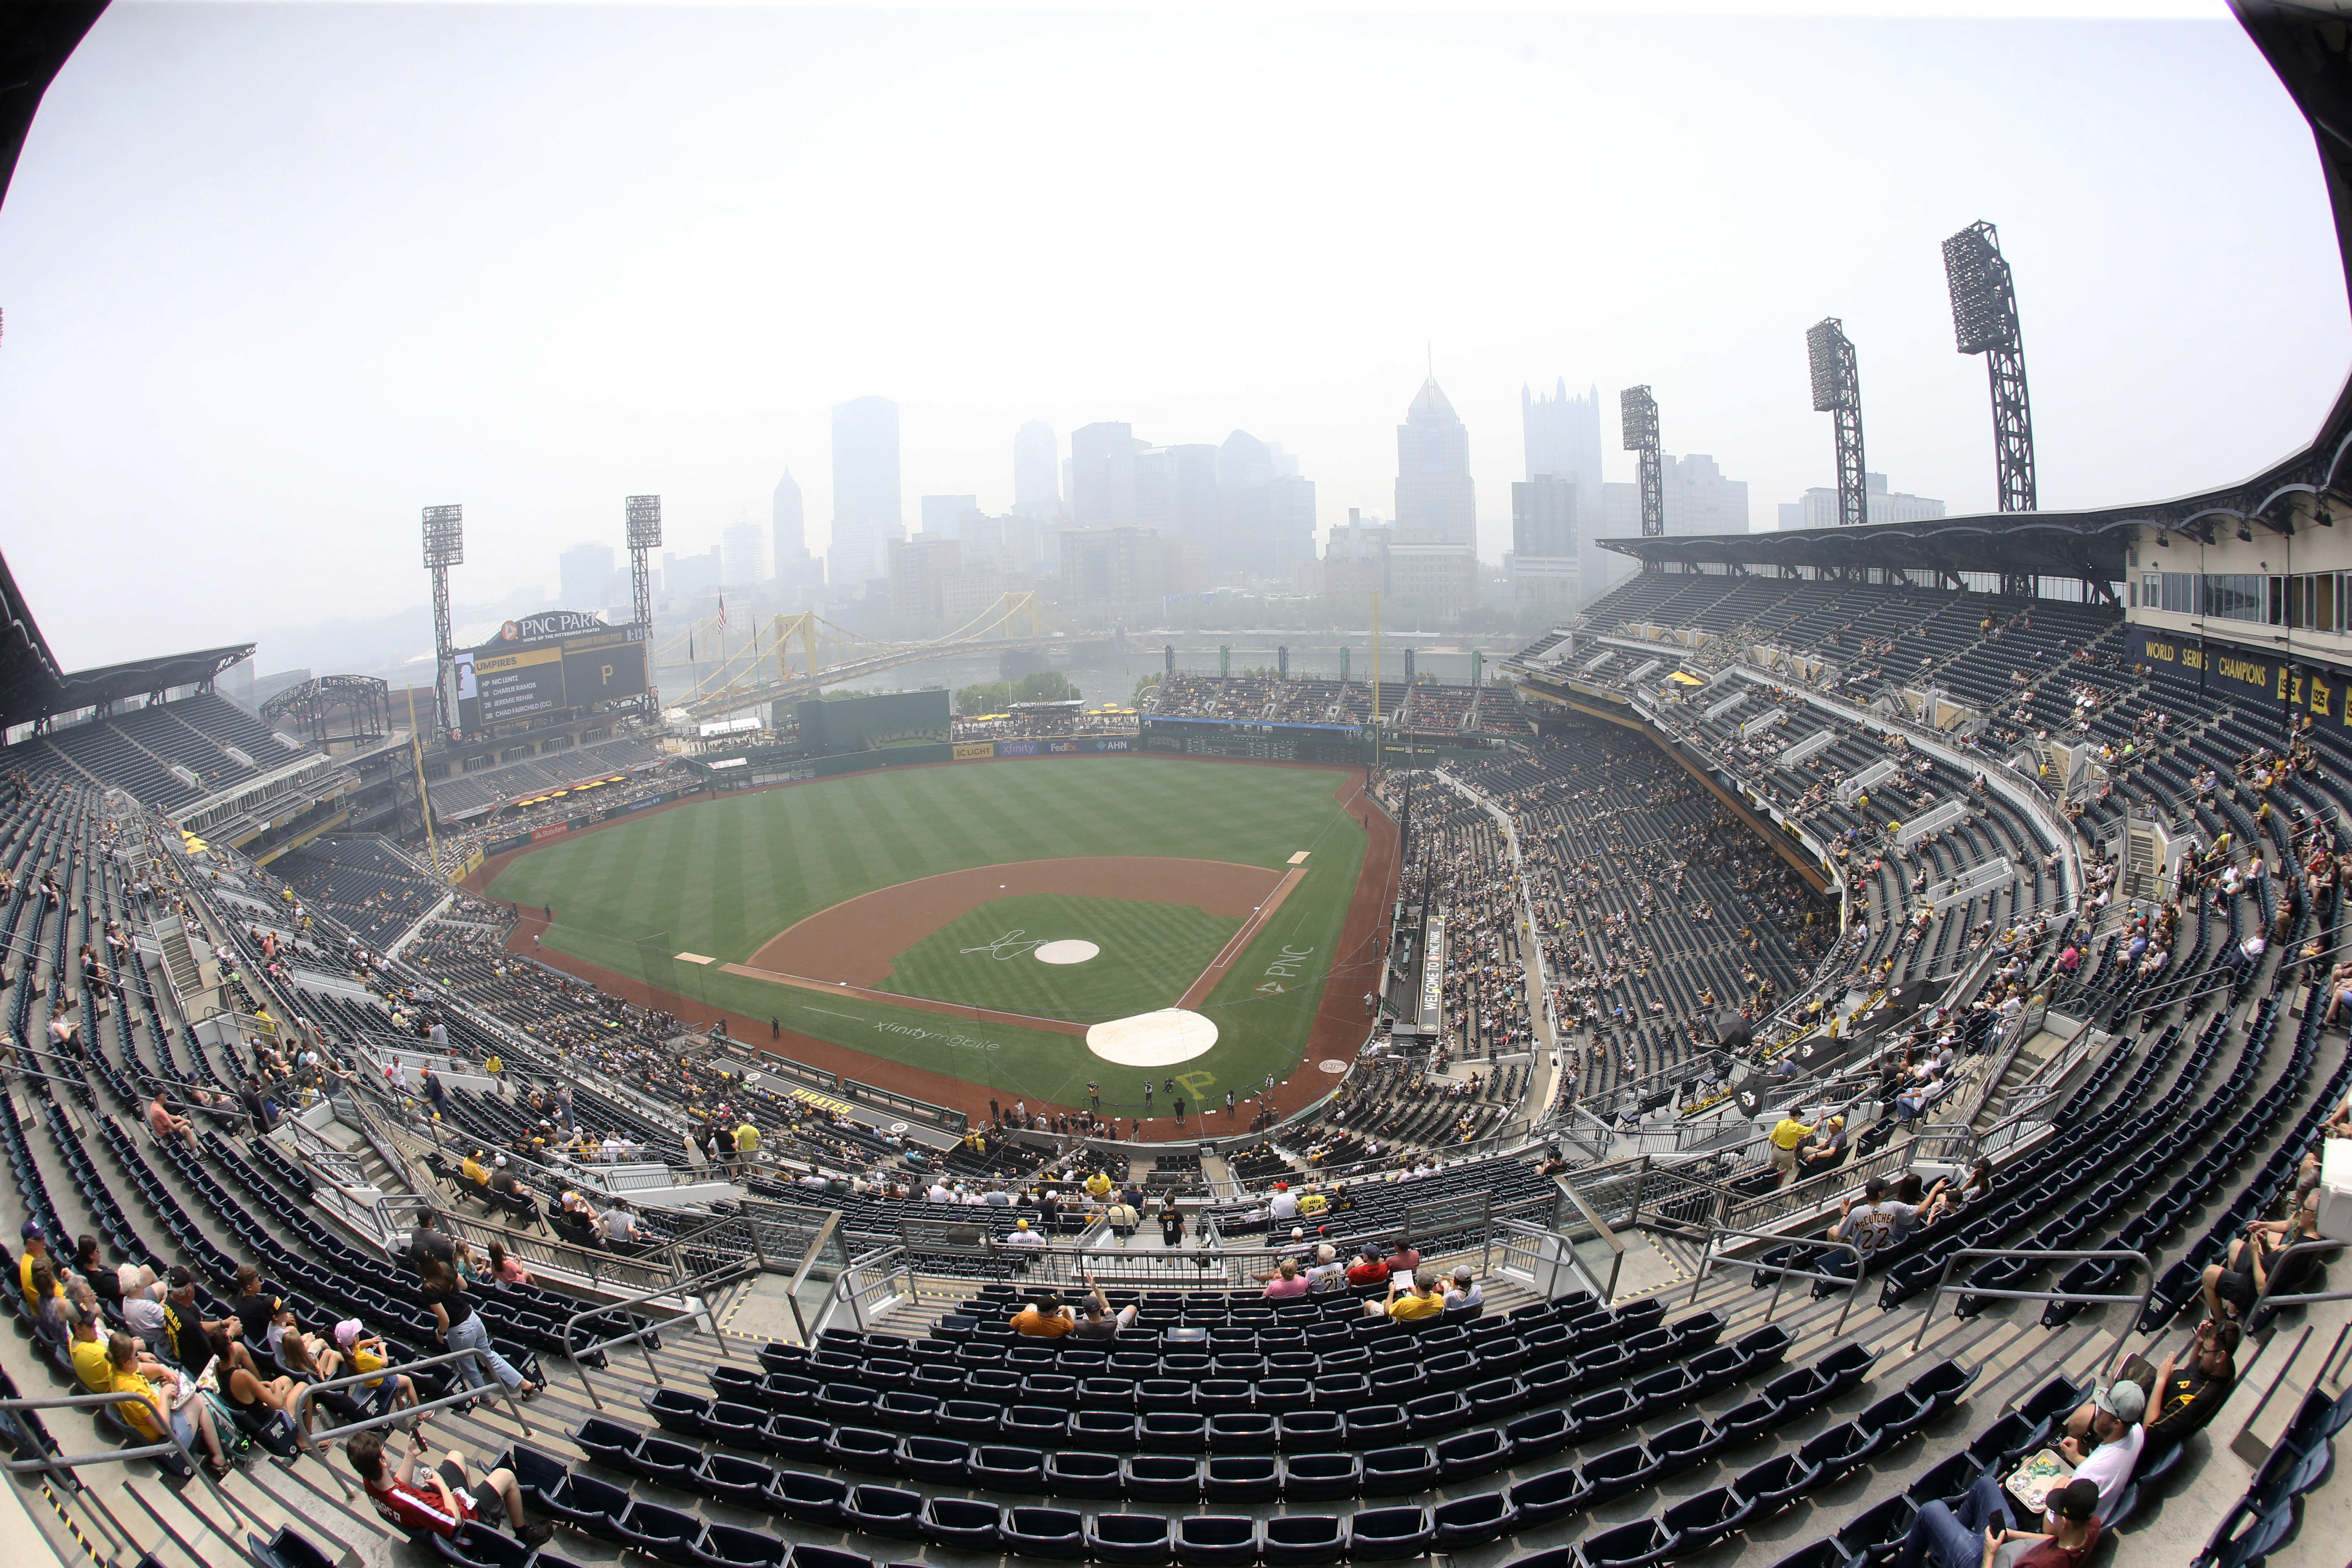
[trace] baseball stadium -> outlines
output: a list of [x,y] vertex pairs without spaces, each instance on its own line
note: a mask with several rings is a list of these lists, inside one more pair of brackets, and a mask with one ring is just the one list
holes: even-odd
[[[1775,532],[1695,531],[1666,513],[1657,388],[1623,390],[1624,526],[1596,541],[1621,578],[1492,647],[1367,625],[1360,633],[1182,631],[1177,594],[1088,602],[1149,529],[1065,530],[1058,579],[996,584],[923,637],[843,609],[670,611],[650,588],[664,498],[614,494],[600,598],[462,625],[465,506],[416,497],[435,647],[415,680],[320,668],[257,679],[255,640],[68,670],[0,561],[0,977],[13,1321],[0,1345],[0,1525],[31,1563],[107,1568],[990,1568],[1030,1560],[1230,1568],[1440,1560],[1453,1568],[2337,1567],[2352,1485],[2332,1462],[2352,1405],[2352,384],[2256,472],[2105,509],[2042,509],[2011,265],[1985,221],[1939,244],[1958,352],[1986,360],[1998,510],[1874,519],[1853,344],[1834,317],[1807,333],[1811,408],[1831,417],[1840,479]],[[2299,306],[2314,331],[2352,319],[2352,22],[2339,7],[2237,0],[2233,23],[2313,139],[2345,288]],[[61,0],[7,13],[1,174],[38,165],[36,117],[106,7]],[[100,574],[77,585],[131,624],[151,609]],[[1453,416],[1432,376],[1412,418]],[[1380,570],[1437,569],[1402,541]]]

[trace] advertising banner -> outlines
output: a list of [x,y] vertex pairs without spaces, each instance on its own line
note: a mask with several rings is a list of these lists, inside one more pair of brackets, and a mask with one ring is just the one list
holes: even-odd
[[526,833],[491,841],[484,847],[485,856],[499,854],[526,847],[532,841],[532,836]]
[[467,856],[460,864],[452,878],[453,881],[459,880],[470,874],[481,865],[486,858],[486,852],[481,849],[477,849]]
[[1102,752],[1129,752],[1135,749],[1133,741],[1125,737],[1095,739],[1087,742],[1087,750]]
[[616,816],[644,810],[667,802],[674,798],[672,792],[664,792],[629,803],[619,807],[612,814]]
[[2352,724],[2344,698],[2352,679],[2342,672],[2321,667],[2298,665],[2264,651],[2244,648],[2225,641],[2134,626],[2129,645],[2134,658],[2150,668],[2200,682],[2208,689],[2224,693],[2241,702],[2265,702],[2291,710],[2309,710],[2317,720],[2340,725]]
[[1076,740],[1049,740],[1043,744],[1047,754],[1076,754],[1082,751],[1081,743]]
[[993,758],[996,754],[996,743],[992,742],[958,742],[953,746],[955,760],[975,760]]
[[533,830],[529,837],[533,843],[567,834],[572,826],[568,821],[540,827]]
[[1006,741],[995,742],[996,754],[1000,756],[1032,756],[1039,754],[1040,742],[1034,741]]

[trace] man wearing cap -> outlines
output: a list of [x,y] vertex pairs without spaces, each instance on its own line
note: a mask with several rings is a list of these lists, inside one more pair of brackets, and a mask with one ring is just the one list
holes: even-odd
[[1442,1311],[1444,1304],[1433,1271],[1421,1270],[1409,1278],[1402,1276],[1391,1277],[1388,1297],[1384,1300],[1365,1302],[1368,1316],[1385,1315],[1397,1321],[1408,1321],[1434,1317]]
[[[1938,1208],[1946,1183],[1940,1178],[1919,1206],[1888,1199],[1885,1177],[1874,1174],[1866,1181],[1864,1204],[1857,1207],[1850,1195],[1841,1201],[1842,1218],[1826,1232],[1831,1240],[1848,1243],[1858,1249],[1864,1270],[1876,1252],[1896,1247],[1909,1236],[1923,1211]],[[1822,1263],[1822,1272],[1840,1273],[1852,1265],[1853,1258],[1840,1249]]]
[[[33,1281],[34,1268],[37,1262],[51,1258],[45,1232],[37,1221],[28,1218],[20,1226],[20,1238],[25,1248],[17,1267],[20,1289],[28,1310],[37,1316],[41,1307]],[[62,1286],[54,1286],[52,1295],[62,1295]],[[52,1258],[49,1266],[54,1272],[57,1266]]]
[[2081,1568],[2100,1534],[2097,1486],[2078,1479],[2051,1492],[2046,1531],[2018,1531],[1995,1477],[1981,1478],[1957,1511],[1937,1500],[1921,1505],[1895,1559],[1898,1568]]
[[1357,1260],[1345,1271],[1348,1285],[1358,1287],[1375,1285],[1389,1278],[1390,1274],[1382,1248],[1376,1243],[1367,1242],[1360,1249]]
[[2116,1378],[2094,1394],[2090,1447],[2073,1436],[2063,1437],[2056,1444],[2061,1456],[2075,1467],[2074,1480],[2095,1480],[2099,1490],[2095,1515],[2103,1520],[2135,1470],[2145,1439],[2146,1394],[2137,1383]]
[[1473,1267],[1466,1263],[1455,1266],[1443,1293],[1443,1306],[1447,1318],[1470,1318],[1478,1316],[1483,1311],[1483,1286],[1476,1282]]
[[757,1126],[747,1117],[734,1131],[735,1163],[739,1170],[754,1163],[760,1146],[761,1135]]
[[1770,1169],[1781,1174],[1779,1185],[1785,1186],[1795,1180],[1799,1171],[1797,1150],[1803,1139],[1814,1131],[1813,1126],[1801,1121],[1792,1114],[1787,1114],[1773,1129],[1769,1136]]
[[483,1163],[484,1150],[475,1147],[461,1162],[460,1172],[465,1182],[470,1185],[479,1186],[487,1183],[488,1172]]
[[1808,1176],[1830,1171],[1843,1161],[1848,1147],[1843,1115],[1833,1115],[1821,1124],[1812,1146],[1801,1154],[1801,1175]]
[[1290,1193],[1287,1182],[1277,1182],[1274,1186],[1268,1207],[1269,1221],[1278,1224],[1289,1222],[1297,1216],[1298,1212],[1298,1199]]
[[1025,1218],[1016,1219],[1013,1233],[1004,1238],[1003,1245],[1032,1249],[1043,1248],[1044,1237],[1031,1228],[1030,1222]]
[[164,1331],[175,1363],[199,1375],[208,1362],[216,1357],[222,1361],[224,1373],[239,1368],[258,1376],[259,1373],[248,1351],[239,1341],[243,1327],[236,1316],[215,1321],[202,1320],[195,1304],[193,1276],[185,1267],[174,1266],[167,1276],[169,1292],[163,1306]]
[[1072,1333],[1076,1326],[1067,1308],[1051,1288],[1043,1288],[1028,1307],[1012,1316],[1010,1325],[1016,1333],[1038,1338],[1055,1338]]

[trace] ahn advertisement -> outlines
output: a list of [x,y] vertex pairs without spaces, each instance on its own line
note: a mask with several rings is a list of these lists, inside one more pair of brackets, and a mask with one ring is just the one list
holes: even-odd
[[646,689],[646,629],[643,626],[608,626],[593,616],[558,611],[507,622],[494,641],[456,652],[460,727],[469,732],[547,714],[600,706],[642,697]]

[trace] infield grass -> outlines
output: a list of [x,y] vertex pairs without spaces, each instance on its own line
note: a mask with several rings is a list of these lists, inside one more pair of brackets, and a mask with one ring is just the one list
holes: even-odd
[[[1165,856],[1286,868],[1297,850],[1312,851],[1304,878],[1201,1009],[1219,1024],[1219,1045],[1172,1071],[1195,1104],[1253,1091],[1268,1073],[1286,1079],[1298,1062],[1366,847],[1366,835],[1335,798],[1340,770],[1253,766],[1181,759],[1086,756],[875,771],[671,808],[522,854],[492,882],[492,896],[556,910],[546,945],[702,1004],[697,1023],[724,1016],[742,1038],[771,1016],[806,1035],[981,1085],[1003,1098],[1084,1105],[1086,1081],[1100,1080],[1106,1110],[1139,1114],[1143,1072],[1102,1062],[1074,1035],[955,1019],[850,997],[832,997],[721,972],[796,921],[859,894],[940,873],[1007,862],[1087,856]],[[1188,907],[1039,895],[993,901],[907,950],[889,988],[955,1003],[1087,1022],[1171,1005],[1238,925]],[[1102,957],[1059,973],[1029,958],[1006,963],[956,953],[1016,927],[1049,940],[1047,929],[1102,944]],[[1059,930],[1060,912],[1029,913],[1045,904],[1080,905],[1121,947],[1090,929]],[[677,961],[680,952],[713,958],[708,966]],[[1020,919],[989,913],[1018,903]]]
[[[882,990],[1031,1016],[1089,1024],[1173,1004],[1218,953],[1242,922],[1236,918],[1212,916],[1194,906],[1036,893],[988,900],[898,954]],[[1092,960],[1071,965],[1048,964],[1033,956],[1035,943],[1065,939],[1090,940],[1101,950]]]

